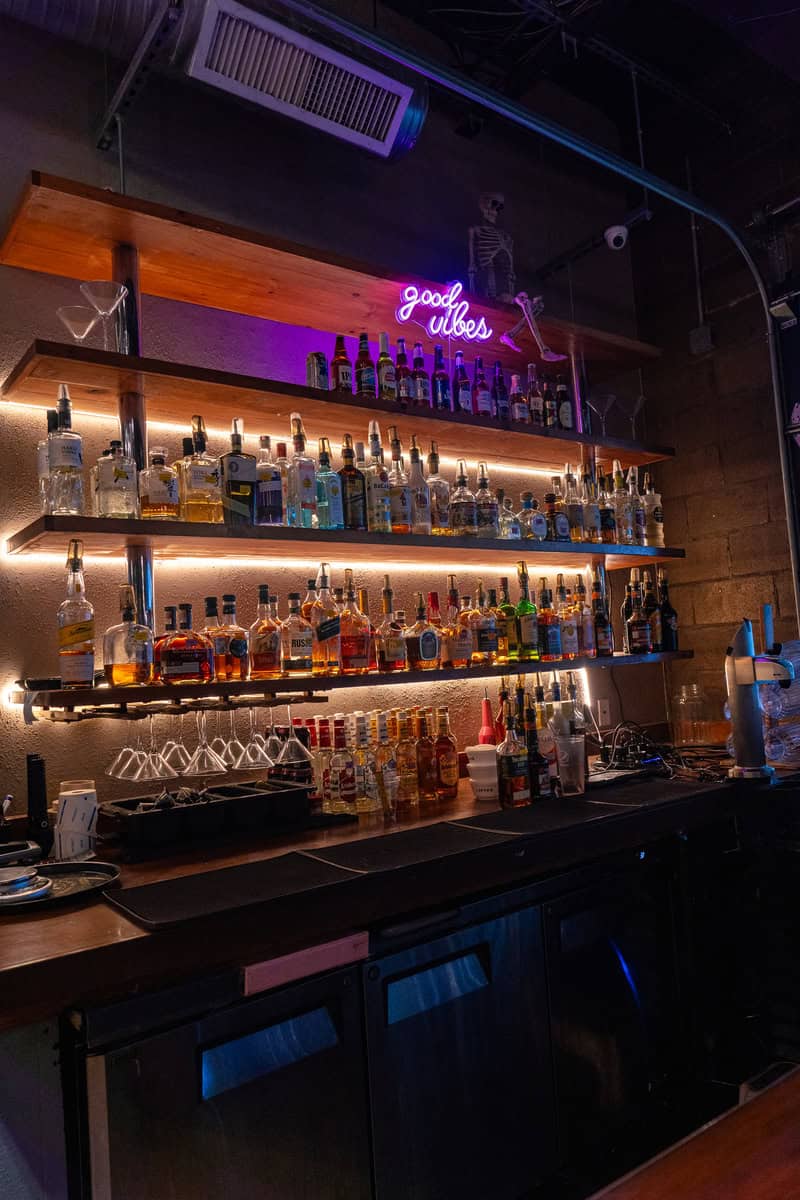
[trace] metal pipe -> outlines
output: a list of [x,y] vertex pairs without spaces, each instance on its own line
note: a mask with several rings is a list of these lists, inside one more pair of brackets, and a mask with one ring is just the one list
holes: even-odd
[[432,62],[413,51],[400,46],[371,29],[367,30],[304,0],[283,0],[286,7],[318,25],[425,78],[431,83],[495,113],[520,127],[565,147],[583,158],[655,193],[715,225],[725,233],[740,252],[752,275],[762,302],[765,316],[773,401],[786,514],[796,618],[800,624],[800,546],[787,444],[782,432],[785,420],[777,337],[770,311],[768,293],[759,269],[740,233],[724,216],[686,191],[601,146],[491,90],[445,66]]
[[[705,308],[702,287],[697,218],[693,211],[690,215],[690,228],[695,278],[696,298],[698,313],[698,326],[702,326],[705,321]],[[687,155],[685,162],[687,183],[687,187],[690,191],[692,187],[692,180],[690,160]]]

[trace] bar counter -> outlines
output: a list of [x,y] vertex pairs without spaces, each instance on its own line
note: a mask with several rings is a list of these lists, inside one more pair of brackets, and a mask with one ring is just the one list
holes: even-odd
[[[69,1006],[97,1003],[215,971],[241,972],[243,967],[358,931],[375,931],[387,923],[414,918],[436,907],[457,906],[463,899],[546,877],[732,815],[740,792],[727,784],[689,784],[653,779],[646,782],[607,786],[592,792],[592,800],[546,800],[531,808],[498,816],[495,803],[476,804],[465,782],[457,802],[389,827],[368,818],[344,828],[216,845],[199,843],[156,860],[120,865],[122,889],[237,865],[269,862],[294,851],[321,857],[362,842],[364,857],[352,860],[332,885],[271,896],[270,901],[208,915],[151,933],[104,900],[57,910],[0,917],[0,1029],[51,1016]],[[434,848],[446,836],[452,844],[444,854]],[[489,831],[477,846],[476,827]],[[402,850],[386,864],[387,851]],[[471,825],[452,824],[471,819]]]

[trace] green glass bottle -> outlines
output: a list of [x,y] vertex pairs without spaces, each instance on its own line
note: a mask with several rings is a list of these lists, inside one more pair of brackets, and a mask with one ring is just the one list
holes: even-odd
[[538,634],[538,620],[537,607],[530,597],[529,579],[527,565],[523,560],[516,564],[520,590],[520,597],[516,607],[517,639],[517,661],[538,661],[540,657]]

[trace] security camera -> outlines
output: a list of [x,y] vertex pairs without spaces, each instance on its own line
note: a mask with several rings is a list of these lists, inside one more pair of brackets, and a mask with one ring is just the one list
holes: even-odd
[[609,249],[617,251],[624,248],[628,239],[628,228],[624,225],[614,225],[607,228],[604,232],[605,241]]

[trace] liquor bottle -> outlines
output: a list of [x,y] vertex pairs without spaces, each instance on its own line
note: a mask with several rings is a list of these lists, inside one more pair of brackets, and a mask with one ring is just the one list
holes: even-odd
[[502,676],[498,690],[499,694],[499,700],[498,709],[494,719],[495,737],[495,744],[500,744],[504,739],[506,730],[505,721],[505,708],[509,701],[510,692],[509,689],[509,682],[507,676]]
[[504,714],[505,736],[497,747],[497,760],[501,807],[510,809],[528,806],[531,802],[527,746],[517,733],[516,720],[510,704],[506,704]]
[[70,395],[67,385],[61,384],[58,391],[57,414],[57,428],[48,434],[48,452],[50,512],[55,515],[82,515],[84,505],[83,482],[83,445],[81,435],[72,430],[72,415]]
[[417,769],[418,790],[420,803],[431,803],[437,799],[437,763],[435,746],[428,723],[427,717],[422,714],[419,724],[420,731],[416,743]]
[[545,511],[547,522],[547,540],[558,542],[571,542],[571,538],[569,521],[564,500],[560,488],[560,480],[559,476],[552,476],[552,490],[544,495]]
[[376,395],[376,376],[375,365],[370,354],[368,333],[362,331],[359,335],[359,346],[355,366],[356,395],[364,399],[374,400]]
[[411,533],[421,535],[430,535],[432,530],[431,503],[430,490],[422,471],[420,450],[417,445],[416,436],[412,434],[410,452],[410,466],[408,476],[408,485],[411,496]]
[[546,578],[541,578],[538,611],[538,622],[539,656],[541,661],[556,661],[562,659],[561,628],[560,617],[553,608],[552,593],[548,588]]
[[440,706],[436,711],[436,736],[434,744],[436,767],[436,796],[441,803],[453,801],[457,798],[459,774],[458,753],[456,741],[451,732],[448,707]]
[[338,675],[341,670],[341,618],[339,608],[330,590],[329,563],[322,563],[317,581],[317,596],[310,613],[310,621],[313,631],[313,674],[318,675]]
[[554,735],[549,724],[554,712],[553,705],[546,702],[544,687],[539,683],[535,688],[537,730],[540,750],[548,765],[548,769],[550,793],[554,793],[558,778],[558,768]]
[[628,471],[628,486],[632,515],[633,542],[637,545],[646,545],[646,517],[644,501],[638,490],[638,472],[636,466],[631,466]]
[[180,520],[187,520],[186,509],[186,499],[188,472],[191,463],[193,452],[193,441],[191,437],[182,437],[182,456],[176,459],[172,464],[178,478]]
[[556,429],[559,427],[558,422],[558,404],[551,385],[549,381],[545,379],[543,385],[542,394],[542,398],[544,421],[545,428]]
[[336,335],[335,352],[330,364],[330,386],[332,390],[352,395],[353,389],[353,377],[352,366],[347,354],[344,335]]
[[390,505],[392,534],[407,534],[411,532],[411,516],[412,512],[411,493],[402,463],[402,446],[395,426],[390,426],[389,431],[392,459],[392,464],[389,474]]
[[456,536],[477,536],[477,511],[475,494],[468,488],[466,461],[458,460],[455,486],[450,495],[450,516],[452,532]]
[[286,522],[288,526],[296,528],[312,528],[316,511],[316,474],[314,460],[306,452],[306,438],[301,417],[297,412],[291,415],[291,424],[293,444],[293,453],[286,470]]
[[325,813],[331,813],[330,762],[332,755],[332,739],[330,719],[322,717],[316,717],[318,747],[315,768],[315,773],[317,784],[321,797],[321,811]]
[[194,631],[192,627],[192,604],[182,603],[177,606],[181,615],[177,631],[167,638],[161,647],[161,676],[164,683],[188,682],[207,683],[212,680],[214,672],[214,649],[210,641],[202,634]]
[[644,614],[650,623],[651,631],[651,644],[653,652],[660,652],[663,648],[663,641],[661,611],[659,601],[656,594],[653,578],[649,571],[644,571],[644,593],[642,604]]
[[551,793],[550,784],[549,765],[546,757],[540,751],[537,724],[537,717],[535,705],[530,693],[526,693],[524,715],[524,731],[528,768],[529,785],[532,801],[548,798]]
[[397,391],[397,399],[400,406],[405,409],[414,402],[415,388],[412,371],[408,364],[405,337],[398,337],[397,342],[396,369]]
[[540,657],[538,614],[537,608],[530,595],[530,585],[527,564],[521,559],[517,565],[517,572],[520,594],[516,609],[517,636],[518,642],[518,660],[526,662],[538,661]]
[[343,438],[342,451],[342,466],[338,473],[340,481],[344,528],[354,530],[367,531],[366,484],[364,473],[355,466],[355,455],[352,436],[347,432]]
[[678,650],[678,615],[670,601],[668,579],[663,569],[659,568],[657,574],[661,621],[662,641],[662,649],[667,652],[674,652]]
[[366,469],[365,473],[367,504],[367,522],[369,531],[388,534],[392,532],[390,480],[389,473],[384,464],[379,423],[373,419],[369,426],[369,436],[371,460]]
[[649,473],[645,473],[644,479],[645,539],[645,545],[664,548],[664,535],[663,512],[661,497],[656,491]]
[[526,396],[523,392],[521,386],[521,380],[519,374],[512,374],[511,379],[511,391],[509,400],[511,420],[525,423],[531,423],[531,415]]
[[103,660],[106,679],[111,686],[149,685],[153,676],[153,635],[148,626],[137,623],[134,590],[130,584],[120,585],[119,601],[122,622],[107,629],[103,641]]
[[494,377],[492,387],[492,401],[495,418],[501,422],[507,422],[510,418],[510,403],[501,361],[496,359],[494,366]]
[[368,634],[369,653],[368,660],[368,671],[377,671],[377,649],[375,628],[372,622],[369,609],[369,596],[366,588],[359,587],[357,594],[358,609],[363,616],[366,622]]
[[494,718],[492,712],[490,699],[488,694],[488,690],[485,686],[484,691],[484,695],[481,701],[481,724],[478,736],[478,744],[483,745],[497,745],[497,740],[495,730]]
[[426,613],[428,621],[438,632],[440,637],[440,643],[443,636],[443,622],[440,607],[439,593],[435,590],[430,590],[427,595],[427,602]]
[[497,662],[502,663],[513,663],[519,661],[519,642],[516,606],[510,600],[508,577],[500,577],[500,598],[498,606],[498,649]]
[[495,412],[491,389],[490,389],[485,376],[482,357],[477,356],[475,360],[473,392],[473,411],[476,416],[493,417]]
[[255,456],[243,451],[243,421],[239,418],[233,418],[230,438],[231,450],[220,457],[220,474],[224,523],[232,527],[252,527],[255,522],[255,507],[257,484],[257,461]]
[[370,667],[370,658],[371,628],[369,619],[360,609],[356,601],[356,593],[352,571],[348,568],[345,572],[345,601],[340,616],[341,674],[346,675],[366,674]]
[[70,540],[66,562],[67,572],[66,595],[57,611],[59,669],[63,687],[92,687],[94,678],[94,609],[86,597],[83,570],[83,543],[79,540]]
[[585,657],[595,658],[597,654],[594,613],[587,600],[587,592],[583,577],[580,573],[576,578],[574,598],[579,644],[579,654]]
[[47,433],[37,444],[37,452],[36,456],[40,509],[43,514],[49,514],[51,510],[50,480],[49,441],[50,434],[56,432],[58,428],[58,412],[54,409],[49,409],[46,414],[47,424]]
[[163,447],[153,448],[149,454],[149,467],[139,472],[140,511],[142,519],[178,520],[180,512],[180,503],[177,471],[166,463],[166,451]]
[[446,536],[452,533],[450,522],[450,496],[451,492],[450,483],[439,473],[439,458],[436,441],[431,440],[430,451],[427,458],[428,471],[427,484],[430,495],[431,521],[431,532],[435,535]]
[[284,483],[280,466],[272,459],[271,440],[268,435],[262,435],[259,439],[259,449],[256,466],[256,475],[257,479],[255,508],[256,522],[257,526],[278,526],[284,524]]
[[[460,606],[455,574],[448,576],[448,601],[443,627],[443,635],[441,653],[442,666],[454,669],[464,669],[471,665],[473,646],[472,628],[468,618],[470,609],[470,597],[464,598]],[[467,615],[465,620],[463,615],[465,611]]]
[[154,639],[153,650],[153,679],[158,682],[161,678],[161,650],[168,637],[177,630],[177,606],[171,605],[164,608],[165,616],[165,623],[164,632]]
[[464,352],[458,349],[455,353],[455,363],[452,382],[452,403],[453,411],[473,415],[473,389],[464,362]]
[[408,666],[410,670],[433,670],[439,666],[441,637],[439,631],[428,621],[422,593],[415,593],[416,621],[405,630],[405,637]]
[[616,511],[612,494],[612,482],[605,476],[600,474],[598,482],[601,538],[601,544],[616,544],[618,541]]
[[396,766],[398,779],[397,796],[397,815],[407,815],[417,809],[419,804],[419,794],[417,768],[416,742],[411,732],[410,721],[407,713],[403,712],[398,717],[398,736],[395,748]]
[[432,386],[431,407],[436,411],[453,411],[449,376],[444,364],[443,349],[442,345],[435,345],[434,350],[434,369],[432,379]]
[[423,348],[421,341],[414,344],[412,379],[412,401],[415,405],[430,408],[431,404],[431,383],[425,367]]
[[273,607],[273,600],[276,609],[277,603],[276,598],[270,596],[267,584],[260,584],[258,594],[259,598],[256,617],[249,630],[249,658],[251,679],[265,679],[277,677],[281,672],[281,626]]
[[193,523],[223,523],[222,499],[220,481],[219,459],[207,453],[207,437],[203,417],[199,415],[192,415],[192,438],[193,450],[191,459],[185,470],[185,493],[184,497],[185,519]]
[[98,515],[105,518],[132,519],[139,517],[139,503],[137,469],[134,460],[124,453],[121,440],[111,440],[111,454],[97,460],[97,491]]
[[477,582],[473,612],[472,627],[474,641],[472,659],[473,665],[492,665],[497,658],[498,642],[497,623],[495,615],[489,606],[487,597],[483,584],[483,580],[479,578]]
[[388,333],[383,332],[379,334],[379,355],[376,366],[377,374],[378,398],[388,403],[396,403],[398,394],[398,387],[395,366],[389,351],[389,340]]
[[204,598],[205,612],[205,622],[201,633],[211,644],[213,649],[214,677],[217,681],[226,678],[226,641],[221,631],[221,623],[218,610],[218,601],[216,596],[208,596]]
[[545,540],[548,535],[548,524],[546,514],[540,510],[532,492],[526,491],[521,494],[520,498],[522,507],[517,515],[522,538],[540,541]]
[[344,528],[344,518],[342,496],[342,483],[339,472],[334,471],[331,466],[331,449],[329,439],[323,436],[319,440],[318,464],[316,471],[316,507],[318,528],[327,530]]
[[376,728],[375,759],[379,794],[385,817],[392,819],[396,816],[398,783],[396,748],[389,735],[387,716],[383,711],[376,714]]
[[478,484],[475,496],[477,527],[477,536],[484,538],[499,538],[499,513],[497,500],[489,488],[488,468],[486,462],[478,462]]
[[289,613],[287,617],[281,624],[280,630],[281,644],[281,669],[284,676],[308,675],[312,674],[314,634],[311,623],[304,618],[300,610],[300,592],[290,592],[288,596]]
[[627,637],[630,654],[646,654],[652,652],[652,634],[650,622],[643,608],[641,587],[638,577],[632,585],[632,611],[627,623]]
[[317,586],[315,580],[309,579],[307,582],[307,592],[301,606],[301,613],[305,620],[310,621],[310,614],[317,597]]
[[634,573],[638,579],[638,570],[632,568],[630,578],[625,587],[625,596],[620,610],[623,639],[623,652],[630,653],[628,638],[628,622],[633,610],[633,585]]
[[575,428],[575,418],[573,401],[566,383],[563,377],[559,375],[556,382],[555,400],[558,417],[558,425],[560,429],[571,431]]
[[496,492],[499,508],[499,535],[501,539],[518,541],[522,538],[522,531],[518,515],[513,510],[511,498],[506,496],[503,489],[497,488]]
[[589,474],[584,474],[582,481],[582,494],[584,529],[584,536],[586,541],[597,544],[602,543],[601,520],[600,508],[597,499],[597,492],[596,485]]
[[379,789],[378,772],[375,754],[370,745],[369,729],[365,713],[357,713],[354,724],[352,750],[355,766],[356,789],[355,810],[360,813],[374,813],[383,810]]
[[586,540],[585,529],[585,519],[583,501],[574,475],[570,468],[565,472],[566,490],[565,502],[570,532],[570,539],[574,542],[582,542]]
[[355,759],[347,744],[345,722],[343,717],[335,714],[333,725],[333,748],[329,763],[331,804],[331,812],[356,815],[356,768]]
[[617,540],[618,544],[634,544],[634,513],[630,494],[626,485],[619,460],[614,460],[614,489],[613,498],[616,518]]
[[387,573],[384,577],[384,586],[382,592],[382,610],[383,618],[375,633],[378,671],[390,673],[407,670],[407,653],[402,624],[397,619],[393,610],[393,593],[390,582],[390,578]]
[[556,588],[555,607],[561,623],[561,643],[562,657],[569,659],[577,658],[579,651],[579,640],[577,614],[570,598],[567,593],[563,574],[559,573],[556,580]]
[[596,653],[598,657],[612,657],[614,650],[613,628],[607,609],[599,572],[595,568],[592,579],[592,604]]
[[229,681],[243,681],[249,678],[249,643],[247,630],[238,625],[236,618],[236,597],[232,594],[222,594],[222,622],[217,635],[223,639],[223,664],[221,663],[215,646],[215,669],[219,670],[221,665],[224,671],[216,677]]
[[535,426],[540,428],[544,426],[544,402],[537,376],[536,365],[529,362],[527,370],[527,399],[531,423]]

